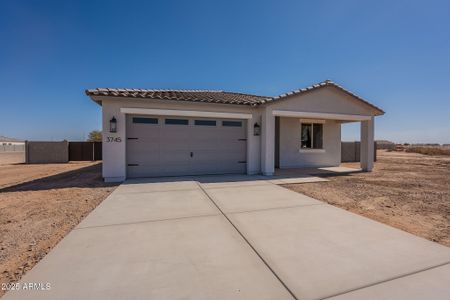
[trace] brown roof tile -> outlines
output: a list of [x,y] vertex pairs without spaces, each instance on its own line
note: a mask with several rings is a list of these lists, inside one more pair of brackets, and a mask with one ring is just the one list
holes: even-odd
[[120,89],[100,88],[98,89],[86,90],[86,94],[90,96],[103,96],[124,97],[141,98],[165,100],[187,101],[198,102],[216,103],[231,104],[250,105],[254,106],[263,103],[264,100],[270,98],[270,97],[230,92],[226,92],[219,90],[171,90],[137,89]]
[[300,89],[273,97],[269,96],[261,96],[249,94],[221,91],[223,90],[170,90],[148,89],[130,89],[104,88],[90,89],[85,91],[88,96],[101,96],[124,97],[168,100],[198,102],[215,103],[256,106],[271,103],[285,99],[291,96],[309,92],[327,86],[332,86],[353,97],[354,97],[378,111],[379,114],[384,114],[384,111],[355,94],[347,90],[330,80],[325,81]]

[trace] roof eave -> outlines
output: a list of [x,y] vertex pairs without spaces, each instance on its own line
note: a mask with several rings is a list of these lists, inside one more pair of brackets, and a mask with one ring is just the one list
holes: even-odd
[[85,92],[86,95],[90,97],[92,101],[96,102],[98,105],[102,106],[102,99],[101,99],[96,95],[94,94],[96,93],[92,91],[94,90],[90,90],[86,89]]
[[101,91],[95,90],[89,90],[85,90],[85,94],[91,98],[95,102],[101,106],[103,101],[105,97],[111,98],[122,99],[147,99],[151,100],[170,101],[197,103],[215,104],[234,105],[256,107],[263,103],[258,103],[249,101],[245,102],[240,102],[232,103],[224,101],[208,101],[200,99],[173,99],[167,98],[163,99],[154,97],[141,97],[125,96],[121,95],[101,94]]

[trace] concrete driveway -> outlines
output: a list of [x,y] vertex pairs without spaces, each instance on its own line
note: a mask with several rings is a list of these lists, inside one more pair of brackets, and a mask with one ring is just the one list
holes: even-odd
[[450,249],[291,191],[258,177],[236,176],[216,176],[192,178],[172,179],[167,182],[158,179],[129,181],[119,187],[23,278],[22,282],[51,283],[51,289],[44,291],[9,291],[4,299],[409,299],[450,299]]

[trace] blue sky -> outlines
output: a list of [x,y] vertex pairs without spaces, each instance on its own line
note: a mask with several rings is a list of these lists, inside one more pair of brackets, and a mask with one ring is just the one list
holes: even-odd
[[[450,1],[385,1],[329,0],[307,1],[170,1],[44,1],[2,0],[0,4],[0,135],[33,140],[83,139],[91,130],[100,128],[100,107],[83,94],[85,88],[108,87],[195,89],[219,89],[267,95],[276,95],[327,79],[333,80],[384,109],[387,115],[376,119],[376,138],[404,142],[431,142],[450,143]],[[359,139],[358,125],[346,125],[343,140]]]

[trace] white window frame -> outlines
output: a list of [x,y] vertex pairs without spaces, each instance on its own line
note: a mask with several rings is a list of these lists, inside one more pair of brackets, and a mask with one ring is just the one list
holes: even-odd
[[[307,119],[300,119],[300,133],[302,133],[302,126],[303,124],[307,125],[311,125],[311,148],[302,148],[301,143],[301,136],[300,139],[300,147],[299,152],[302,153],[324,153],[326,152],[324,148],[323,141],[323,134],[324,128],[323,124],[325,124],[325,120]],[[312,148],[314,144],[314,124],[322,124],[322,148]]]

